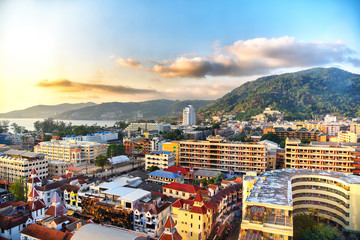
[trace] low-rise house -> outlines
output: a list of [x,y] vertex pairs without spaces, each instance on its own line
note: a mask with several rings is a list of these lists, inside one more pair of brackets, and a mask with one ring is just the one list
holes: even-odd
[[[65,229],[70,231],[74,230],[72,226],[69,225],[74,225],[76,226],[75,229],[79,229],[84,223],[84,221],[80,219],[72,217],[65,215],[60,215],[62,216],[54,217],[49,216],[41,221],[41,224],[46,227],[49,228],[57,230],[65,230]],[[68,226],[70,226],[70,229],[68,229]]]
[[193,171],[190,171],[183,167],[173,166],[170,167],[164,170],[165,171],[176,173],[180,174],[184,176],[184,180],[188,180],[188,181],[192,179],[193,179],[194,175],[193,177]]
[[81,200],[78,196],[78,192],[80,189],[80,187],[76,185],[67,184],[65,185],[64,185],[59,188],[60,192],[60,196],[62,196],[62,199],[67,209],[71,209],[77,211],[81,211]]
[[162,185],[171,183],[172,182],[184,183],[184,176],[181,175],[177,173],[169,172],[161,170],[155,170],[157,171],[150,172],[148,175],[148,181],[152,181],[158,183]]
[[229,213],[233,208],[240,207],[242,200],[242,184],[233,184],[235,185],[231,185],[226,188],[221,190],[214,195],[209,202],[214,208],[215,210],[215,215],[218,219]]
[[143,232],[153,238],[156,238],[160,236],[164,230],[167,216],[169,216],[171,212],[170,210],[171,204],[170,202],[164,201],[160,199],[160,200],[147,203],[139,202],[135,205],[134,210],[134,222],[133,227],[135,231]]
[[217,176],[222,173],[219,171],[203,170],[198,170],[194,173],[194,177],[200,179],[206,179],[206,180],[217,177]]
[[56,217],[61,216],[68,212],[68,211],[64,205],[61,202],[59,195],[58,195],[56,191],[55,193],[51,202],[52,202],[51,206],[50,207],[46,212],[45,215],[48,216]]
[[200,190],[200,187],[188,184],[176,183],[172,182],[174,183],[171,183],[162,187],[163,189],[163,194],[165,194],[167,196],[177,198],[188,199],[194,197],[195,197],[196,193]]
[[34,220],[32,219],[27,207],[27,203],[21,202],[6,202],[4,203],[0,203],[0,237],[17,240],[20,239],[20,233],[27,225],[32,224]]
[[83,191],[78,192],[79,196],[81,197],[94,198],[98,198],[100,202],[112,205],[115,207],[123,209],[132,210],[134,206],[138,201],[146,199],[150,200],[151,192],[140,189],[137,189],[129,187],[124,187],[125,183],[119,182],[109,182],[107,183],[99,184],[95,183],[94,185],[90,186],[88,191],[81,192]]

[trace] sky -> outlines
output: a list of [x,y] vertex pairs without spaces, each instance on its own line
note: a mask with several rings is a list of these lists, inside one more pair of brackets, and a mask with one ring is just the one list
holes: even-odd
[[0,98],[0,113],[27,108],[36,105],[51,105],[64,103],[95,102],[134,102],[156,99],[217,99],[245,82],[263,76],[297,71],[314,67],[338,67],[354,73],[360,73],[360,1],[343,0],[295,1],[242,0],[226,1],[201,0],[197,1],[183,0],[127,0],[0,0]]

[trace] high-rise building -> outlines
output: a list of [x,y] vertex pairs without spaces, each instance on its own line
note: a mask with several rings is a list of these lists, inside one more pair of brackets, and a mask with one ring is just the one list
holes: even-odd
[[188,105],[184,108],[183,113],[183,125],[190,126],[195,125],[196,123],[196,118],[195,111],[192,105]]

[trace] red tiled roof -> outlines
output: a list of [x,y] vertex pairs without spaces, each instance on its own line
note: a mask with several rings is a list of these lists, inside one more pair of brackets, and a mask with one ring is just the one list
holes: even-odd
[[54,217],[59,216],[65,214],[68,210],[61,204],[56,207],[52,205],[46,212],[45,215],[53,216]]
[[34,183],[41,182],[41,180],[37,177],[33,177],[35,178],[30,177],[27,182],[28,183]]
[[199,189],[201,188],[193,185],[178,183],[177,183],[174,182],[162,187],[164,188],[168,188],[174,190],[185,192],[193,193],[194,195],[197,191],[201,190]]
[[193,200],[183,199],[179,199],[173,203],[172,206],[172,207],[181,208],[182,208],[184,203],[189,204],[191,207],[194,203],[194,201]]
[[0,228],[4,230],[7,230],[17,226],[21,224],[25,224],[29,217],[27,216],[23,216],[23,214],[21,213],[17,214],[15,214],[10,216],[0,215]]
[[185,168],[181,167],[172,166],[164,170],[165,171],[176,173],[178,173],[180,171],[182,175],[186,175],[188,172],[189,171]]
[[35,169],[34,169],[32,169],[31,174],[32,175],[38,174],[37,173]]
[[67,170],[70,171],[76,171],[74,172],[79,171],[82,169],[80,168],[72,167],[68,167]]
[[40,239],[44,239],[59,240],[71,239],[72,235],[71,233],[67,232],[63,232],[52,229],[42,226],[35,224],[31,224],[20,232],[23,234],[34,238]]
[[42,200],[38,200],[34,201],[29,201],[28,204],[29,211],[33,212],[34,211],[44,208],[46,208],[46,206]]
[[39,195],[36,189],[32,189],[31,193],[30,193],[29,197],[36,198],[34,197],[39,197]]
[[165,228],[167,228],[171,229],[175,227],[175,223],[172,218],[173,217],[169,216],[165,225]]
[[207,213],[207,207],[204,205],[200,207],[196,206],[193,206],[190,211],[190,212],[194,213],[205,214]]
[[64,185],[59,188],[61,190],[59,191],[64,191],[66,190],[68,192],[72,192],[77,193],[80,188],[79,186],[69,184],[65,184],[67,185]]
[[200,191],[198,191],[194,200],[194,202],[203,202],[203,199],[201,194]]

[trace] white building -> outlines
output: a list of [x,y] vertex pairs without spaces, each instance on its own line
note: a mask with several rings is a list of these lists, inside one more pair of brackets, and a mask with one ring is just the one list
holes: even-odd
[[191,125],[196,125],[196,118],[195,111],[192,105],[188,105],[184,108],[183,113],[183,125],[188,125],[193,126]]
[[335,116],[330,115],[326,115],[324,118],[324,122],[328,123],[333,122],[337,122],[337,117]]
[[67,141],[74,140],[79,141],[96,142],[101,143],[105,143],[108,141],[114,140],[118,139],[118,133],[114,133],[106,131],[104,132],[100,132],[96,133],[88,134],[85,136],[81,136],[69,135],[63,138],[63,140]]
[[158,169],[167,169],[167,168],[175,165],[175,157],[174,153],[167,151],[153,151],[152,153],[148,154],[145,155],[145,169],[147,169],[151,166],[156,166],[160,168]]
[[27,178],[30,177],[32,169],[36,169],[39,178],[42,179],[48,176],[48,160],[46,159],[44,154],[15,150],[11,150],[4,152],[4,155],[0,156],[0,178],[7,180],[14,183],[16,179],[23,177]]

